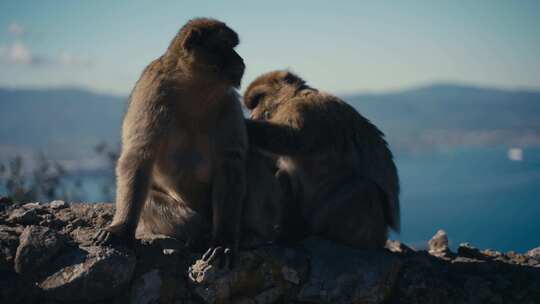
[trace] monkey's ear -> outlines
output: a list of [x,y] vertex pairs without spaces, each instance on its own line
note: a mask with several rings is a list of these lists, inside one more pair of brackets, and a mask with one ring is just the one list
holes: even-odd
[[294,83],[296,77],[295,76],[295,75],[289,72],[287,72],[284,77],[285,78],[283,78],[285,82],[290,84]]
[[188,50],[190,50],[196,45],[201,43],[203,34],[201,30],[197,28],[191,28],[185,35],[185,36],[182,42],[182,48]]
[[298,76],[291,72],[287,71],[283,79],[287,84],[304,84],[305,82]]

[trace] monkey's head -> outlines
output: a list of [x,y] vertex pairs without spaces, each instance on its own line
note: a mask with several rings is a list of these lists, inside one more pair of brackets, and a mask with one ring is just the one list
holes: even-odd
[[266,73],[256,78],[248,87],[244,94],[243,103],[251,112],[251,118],[258,120],[269,120],[275,112],[280,104],[296,96],[302,90],[309,89],[304,80],[292,72],[283,70]]
[[234,49],[239,43],[238,35],[224,23],[214,19],[204,18],[199,18],[191,20],[183,26],[171,43],[165,55],[176,59],[176,64],[180,64],[189,70],[190,74],[198,79],[216,81],[238,87],[244,72],[245,66],[243,60]]

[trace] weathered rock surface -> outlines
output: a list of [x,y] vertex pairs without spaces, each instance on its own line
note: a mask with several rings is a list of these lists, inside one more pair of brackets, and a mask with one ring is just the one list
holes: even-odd
[[439,231],[430,242],[430,251],[417,251],[398,241],[389,241],[385,250],[373,251],[356,250],[311,237],[293,248],[269,246],[236,253],[232,269],[224,268],[216,261],[210,263],[200,260],[201,253],[192,252],[181,242],[165,236],[149,236],[139,241],[133,249],[91,246],[92,236],[111,221],[114,210],[112,204],[70,204],[60,201],[48,203],[16,203],[0,198],[0,303],[239,303],[520,303],[540,303],[540,248],[532,249],[525,254],[478,249],[469,244],[461,244],[455,253],[449,250],[447,233]]
[[19,236],[22,232],[22,228],[18,227],[12,227],[4,225],[0,225],[0,271],[10,270],[13,266],[17,248],[19,243]]
[[404,244],[399,241],[393,240],[387,240],[385,248],[392,252],[397,253],[403,254],[405,255],[414,253],[415,251],[414,249]]
[[445,257],[451,255],[451,253],[449,247],[449,242],[448,237],[445,231],[443,230],[438,230],[434,236],[430,239],[428,243],[429,247],[429,253],[435,256],[440,257]]
[[303,243],[311,256],[310,274],[309,279],[302,287],[298,295],[298,299],[305,302],[326,303],[381,303],[390,299],[402,261],[400,257],[385,250],[377,251],[355,250],[326,241],[315,239],[309,239]]
[[20,242],[16,253],[14,269],[18,273],[24,275],[33,275],[56,255],[64,246],[63,242],[57,232],[47,227],[31,225],[26,227],[20,236],[19,240]]
[[67,252],[58,259],[51,269],[57,270],[39,283],[39,287],[46,298],[69,302],[82,301],[95,301],[113,297],[118,291],[123,289],[130,283],[135,267],[135,256],[128,251],[121,251],[108,247],[93,246],[89,247],[81,247],[75,248]]
[[201,297],[206,303],[223,303],[229,299],[250,297],[257,303],[273,303],[284,300],[291,301],[295,296],[302,284],[306,282],[309,264],[308,256],[304,251],[272,246],[260,248],[247,252],[241,252],[237,255],[235,266],[230,270],[225,267],[220,268],[218,263],[208,263],[202,260],[197,260],[189,270],[189,278],[195,293]]

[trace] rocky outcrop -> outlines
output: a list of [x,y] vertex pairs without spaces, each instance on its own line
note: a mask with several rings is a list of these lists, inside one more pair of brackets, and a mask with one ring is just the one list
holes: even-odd
[[232,267],[222,267],[218,261],[210,262],[200,259],[201,253],[191,252],[180,241],[164,236],[153,236],[140,240],[133,249],[91,246],[92,235],[111,221],[114,212],[112,204],[97,203],[70,204],[60,201],[48,203],[13,203],[6,199],[0,199],[0,303],[258,303],[540,303],[540,247],[522,254],[478,249],[469,244],[461,244],[456,253],[450,250],[446,233],[440,230],[429,243],[429,251],[418,251],[398,241],[389,241],[386,249],[374,251],[356,250],[316,238],[307,239],[293,247],[268,246],[236,253]]

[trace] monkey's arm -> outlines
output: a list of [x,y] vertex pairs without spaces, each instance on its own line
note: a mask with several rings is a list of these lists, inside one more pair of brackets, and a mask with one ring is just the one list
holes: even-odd
[[212,201],[213,219],[212,232],[213,246],[222,246],[231,247],[231,249],[237,249],[240,238],[240,234],[242,207],[246,191],[246,168],[245,168],[248,144],[247,143],[247,135],[239,102],[235,98],[226,102],[230,102],[230,106],[223,111],[221,117],[217,123],[215,133],[215,151],[212,182]]
[[287,155],[292,156],[313,154],[341,144],[346,136],[346,130],[340,131],[339,129],[344,124],[339,121],[333,121],[331,113],[328,115],[316,105],[297,105],[290,101],[291,107],[286,107],[280,110],[271,121],[250,120],[246,120],[249,141],[251,146],[252,145],[279,155]]
[[312,146],[308,139],[301,134],[301,130],[296,129],[288,125],[282,124],[278,124],[266,121],[246,119],[246,124],[249,141],[251,145],[261,149],[266,150],[279,155],[289,155],[306,154],[310,152]]
[[160,104],[159,97],[148,94],[138,94],[134,91],[123,125],[122,144],[122,151],[116,169],[117,178],[116,211],[112,223],[106,230],[125,242],[134,238],[140,215],[148,193],[154,159],[159,148],[161,133],[167,129],[168,118],[166,108]]
[[109,231],[127,238],[133,238],[136,230],[140,214],[147,196],[149,184],[149,178],[152,165],[152,158],[140,154],[134,151],[127,151],[122,153],[118,161],[117,168],[117,182],[116,211],[113,221],[108,229]]

